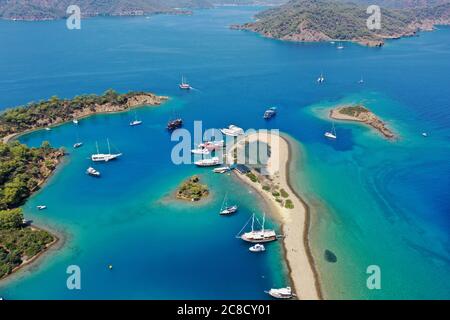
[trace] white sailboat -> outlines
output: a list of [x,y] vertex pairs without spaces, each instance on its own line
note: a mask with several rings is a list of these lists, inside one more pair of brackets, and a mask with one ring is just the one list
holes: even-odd
[[190,90],[191,88],[191,87],[184,76],[182,76],[181,82],[179,86],[181,88],[179,89],[186,90]]
[[111,152],[109,140],[108,138],[107,140],[108,148],[108,152],[107,154],[103,154],[99,153],[98,143],[96,143],[97,153],[92,155],[91,156],[91,160],[95,162],[107,162],[111,160],[113,160],[123,155],[121,154],[123,153],[113,154]]
[[361,84],[365,83],[364,82],[364,80],[362,76],[361,77],[361,78],[358,83]]
[[332,128],[331,132],[328,131],[323,135],[327,138],[332,139],[337,139],[336,131],[335,126],[333,121]]
[[274,230],[270,229],[265,229],[265,215],[264,213],[262,225],[260,230],[255,230],[254,227],[255,218],[255,214],[253,214],[251,220],[252,222],[251,227],[251,231],[243,234],[239,236],[239,235],[245,227],[246,227],[250,220],[246,224],[238,235],[237,237],[247,242],[256,243],[263,243],[267,242],[276,241],[279,237]]
[[238,208],[238,205],[228,206],[227,199],[227,194],[226,194],[223,201],[221,209],[219,213],[221,215],[229,215],[234,213],[237,212]]
[[135,121],[134,119],[131,123],[130,121],[130,126],[137,126],[142,124],[144,122],[142,121],[137,119],[137,115],[135,111]]
[[322,72],[321,74],[317,80],[318,83],[322,83],[325,82],[325,79]]
[[342,43],[339,43],[339,45],[337,47],[338,50],[340,50],[344,49],[344,45],[343,47]]

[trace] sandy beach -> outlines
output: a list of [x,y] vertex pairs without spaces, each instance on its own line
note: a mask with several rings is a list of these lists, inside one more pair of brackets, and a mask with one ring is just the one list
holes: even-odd
[[[289,169],[290,162],[292,155],[292,149],[287,138],[269,133],[255,133],[247,136],[246,139],[249,143],[258,141],[270,145],[271,151],[271,156],[268,160],[267,167],[269,181],[280,188],[285,190],[289,194],[289,198],[294,205],[294,209],[289,209],[281,205],[275,199],[270,192],[263,189],[263,184],[256,182],[252,182],[247,176],[236,173],[237,177],[252,188],[259,193],[266,203],[266,205],[280,222],[282,226],[283,244],[292,284],[298,299],[305,300],[315,300],[322,299],[322,295],[318,276],[309,245],[308,231],[310,222],[309,211],[308,207],[293,189],[290,182]],[[260,180],[265,178],[260,176]]]

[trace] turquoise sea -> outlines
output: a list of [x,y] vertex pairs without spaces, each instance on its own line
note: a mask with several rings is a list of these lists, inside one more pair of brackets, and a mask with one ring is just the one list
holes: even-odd
[[[39,225],[57,230],[66,236],[61,249],[51,251],[35,265],[0,283],[0,296],[9,299],[234,299],[265,299],[265,289],[289,284],[280,242],[271,244],[266,255],[250,255],[245,244],[234,238],[252,212],[262,213],[261,200],[230,176],[218,175],[186,165],[176,166],[170,162],[170,152],[174,144],[165,130],[166,121],[175,113],[184,118],[186,128],[193,129],[193,120],[203,120],[203,128],[218,128],[233,123],[245,128],[278,128],[296,140],[295,166],[291,168],[296,188],[311,208],[312,220],[310,241],[326,298],[347,299],[450,299],[450,147],[450,28],[390,42],[383,48],[369,48],[347,43],[343,51],[328,43],[316,44],[289,43],[263,38],[253,33],[229,30],[228,25],[249,21],[261,7],[231,7],[197,11],[191,16],[166,16],[84,19],[79,31],[66,30],[65,21],[29,22],[0,21],[0,109],[56,96],[69,98],[84,93],[101,93],[110,88],[120,91],[144,90],[170,96],[172,100],[159,108],[140,108],[137,113],[145,124],[131,129],[128,125],[135,112],[110,115],[99,115],[81,121],[78,127],[70,123],[48,131],[36,132],[22,137],[20,141],[34,147],[46,139],[54,146],[64,146],[70,153],[64,164],[42,190],[24,205],[25,215]],[[362,102],[387,121],[399,136],[397,141],[387,141],[372,130],[356,124],[337,123],[338,140],[330,143],[322,135],[331,125],[323,116],[327,107],[346,102]],[[169,198],[177,185],[192,174],[198,174],[213,189],[210,199],[201,204],[179,203]],[[103,175],[101,179],[88,178],[84,172],[90,164],[88,157],[95,149],[95,140],[105,149],[107,137],[125,155],[116,162],[98,166]],[[242,209],[235,217],[218,217],[217,211],[227,190],[231,200],[239,202]],[[82,273],[82,290],[69,291],[66,287],[68,265],[79,265]],[[366,269],[370,264],[381,267],[381,290],[368,290]],[[266,106],[278,106],[279,114],[270,122],[264,122],[262,114]],[[195,90],[183,93],[176,87],[182,75],[187,76]],[[338,261],[330,264],[324,258],[325,248],[335,253]],[[85,146],[75,151],[71,147],[79,135]],[[315,80],[322,71],[328,80],[319,87]],[[39,212],[34,208],[39,204],[48,205],[47,211]],[[422,137],[421,132],[429,132],[429,138]],[[366,83],[357,84],[362,75]]]

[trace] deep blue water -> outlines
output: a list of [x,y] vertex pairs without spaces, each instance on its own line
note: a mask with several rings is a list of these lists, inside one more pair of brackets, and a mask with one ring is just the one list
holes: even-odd
[[[150,18],[97,18],[84,20],[80,31],[67,31],[64,21],[38,22],[0,22],[0,109],[54,96],[71,97],[84,93],[101,93],[111,87],[118,91],[145,90],[171,96],[171,101],[162,107],[141,109],[137,113],[144,121],[143,127],[131,128],[127,125],[134,114],[98,116],[82,121],[78,129],[72,124],[22,137],[21,141],[34,146],[47,139],[55,146],[71,147],[78,133],[86,145],[70,155],[68,161],[44,189],[24,205],[25,213],[37,222],[63,231],[68,237],[63,249],[49,255],[31,272],[23,272],[0,288],[1,295],[12,298],[265,298],[263,290],[287,282],[279,244],[273,244],[268,255],[258,257],[248,254],[246,246],[233,238],[253,211],[262,212],[257,199],[228,176],[212,176],[208,171],[170,164],[170,151],[173,145],[163,127],[174,112],[183,117],[187,129],[192,129],[194,120],[202,120],[204,128],[221,127],[233,123],[245,128],[279,128],[300,142],[301,155],[296,172],[298,188],[312,209],[314,224],[312,228],[311,242],[327,298],[449,298],[450,279],[449,275],[450,149],[450,28],[390,42],[384,48],[368,48],[348,43],[343,51],[330,44],[298,44],[266,39],[252,33],[229,30],[228,25],[250,20],[257,8],[248,8],[223,8],[196,12],[193,16],[156,16]],[[370,130],[357,125],[337,124],[338,141],[331,143],[322,138],[330,123],[321,117],[325,107],[344,102],[363,102],[389,123],[400,136],[397,142],[386,141]],[[213,199],[199,207],[170,202],[166,199],[179,182],[194,173],[199,173],[212,187]],[[96,140],[104,146],[107,136],[124,155],[119,161],[99,167],[105,177],[94,181],[83,175]],[[233,219],[220,219],[216,213],[226,189],[244,207]],[[81,265],[84,289],[76,293],[65,288],[65,268],[71,264]],[[365,287],[366,266],[379,264],[383,273],[383,290],[371,291]],[[280,112],[273,121],[266,123],[261,116],[267,105],[276,105]],[[177,86],[181,76],[186,75],[196,90],[181,93]],[[324,262],[323,251],[327,247],[338,255],[338,264]],[[315,80],[322,71],[328,80],[319,87]],[[39,213],[33,208],[42,202],[49,206],[47,211]],[[430,132],[427,140],[420,135],[423,131]],[[361,76],[366,80],[364,86],[357,83]],[[114,264],[113,272],[105,267]]]

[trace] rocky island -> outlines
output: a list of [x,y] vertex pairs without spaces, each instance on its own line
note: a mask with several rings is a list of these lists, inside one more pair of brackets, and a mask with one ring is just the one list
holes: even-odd
[[395,134],[389,129],[383,121],[378,118],[375,114],[365,107],[361,105],[355,105],[353,106],[343,106],[335,108],[330,111],[329,117],[336,120],[354,121],[366,124],[370,126],[375,129],[389,139],[395,138]]
[[179,187],[176,193],[176,197],[179,199],[189,201],[199,201],[205,198],[209,195],[209,191],[206,185],[200,183],[200,179],[198,176],[194,175],[182,183]]
[[256,21],[239,25],[232,25],[231,29],[247,30],[259,33],[266,37],[289,41],[304,42],[349,41],[372,47],[382,46],[386,40],[416,35],[420,31],[426,31],[433,30],[435,25],[450,25],[450,2],[434,3],[419,7],[409,7],[404,0],[405,6],[393,8],[383,6],[381,29],[368,30],[367,23],[369,16],[366,11],[369,4],[356,1],[310,0],[292,0],[281,6],[264,11],[256,15]]

